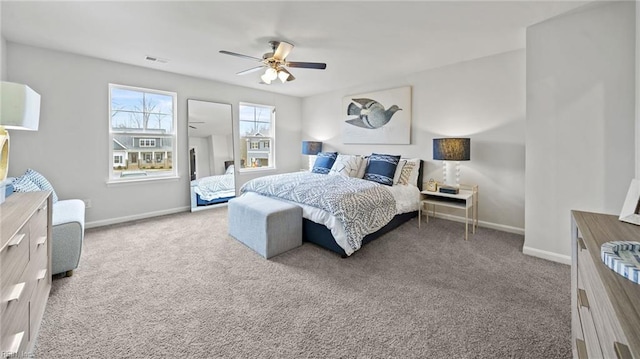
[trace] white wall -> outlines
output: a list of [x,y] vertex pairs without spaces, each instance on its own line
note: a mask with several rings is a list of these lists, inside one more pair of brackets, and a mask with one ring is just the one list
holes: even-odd
[[[86,220],[91,224],[102,224],[189,209],[190,205],[187,139],[187,99],[191,98],[233,104],[234,134],[238,131],[238,102],[243,101],[276,106],[278,110],[276,151],[278,172],[289,172],[299,170],[299,156],[286,156],[300,151],[301,99],[297,98],[139,67],[7,42],[7,68],[9,81],[26,83],[42,96],[40,125],[39,132],[13,131],[10,164],[10,176],[20,175],[29,167],[39,170],[51,181],[61,198],[92,198],[93,207],[87,211]],[[178,128],[183,130],[178,134],[178,168],[180,179],[115,185],[107,185],[109,157],[108,124],[108,85],[111,83],[178,92]],[[254,177],[275,173],[275,170],[238,174],[239,185]],[[236,142],[235,149],[239,153]]]
[[571,209],[619,214],[630,182],[635,172],[635,11],[633,2],[614,2],[587,6],[528,28],[527,33],[527,129],[526,152],[526,231],[523,252],[549,259],[568,262],[570,254],[570,213]]
[[[471,138],[471,161],[462,162],[461,182],[479,184],[480,193],[479,218],[485,225],[521,233],[524,227],[525,89],[525,50],[518,50],[409,75],[394,80],[375,82],[362,86],[310,97],[303,99],[303,140],[322,140],[324,150],[336,150],[342,153],[357,154],[369,154],[373,151],[420,158],[426,161],[425,182],[430,178],[442,181],[442,161],[432,161],[432,139],[445,136],[467,136]],[[412,85],[412,121],[410,145],[344,145],[342,138],[342,129],[344,118],[341,109],[344,96],[400,87]],[[300,156],[300,168],[307,168],[307,156]]]
[[6,47],[7,47],[5,38],[1,36],[0,37],[0,80],[4,81],[5,80],[7,79],[7,65],[6,67],[7,61],[6,54],[7,52]]

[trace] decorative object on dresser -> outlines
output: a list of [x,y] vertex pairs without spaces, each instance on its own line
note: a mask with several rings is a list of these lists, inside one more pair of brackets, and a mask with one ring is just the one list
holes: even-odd
[[636,179],[632,179],[631,183],[629,187],[621,213],[619,217],[619,220],[633,224],[640,225],[640,182]]
[[343,99],[343,111],[345,118],[343,125],[343,142],[351,144],[410,144],[411,110],[411,86],[357,95],[348,96]]
[[6,178],[8,172],[10,139],[7,129],[27,130],[38,131],[40,108],[40,95],[26,85],[2,81],[0,87],[0,182]]
[[309,171],[311,171],[315,162],[317,154],[322,151],[322,142],[316,141],[302,141],[302,155],[308,155],[308,167]]
[[51,287],[51,262],[52,246],[51,242],[52,198],[50,190],[25,193],[15,193],[0,206],[0,312],[2,316],[0,320],[0,352],[3,357],[31,357],[30,353],[34,346]]
[[[460,161],[466,161],[470,160],[470,138],[438,138],[433,140],[433,160],[443,160],[443,184],[451,186],[459,186],[460,170]],[[447,173],[451,170],[448,166],[448,161],[456,161],[455,172],[455,182],[452,175]]]
[[585,212],[573,210],[571,218],[572,282],[572,343],[574,358],[640,358],[640,286],[613,271],[601,260],[601,247],[610,242],[640,238],[640,227],[621,222],[613,215]]

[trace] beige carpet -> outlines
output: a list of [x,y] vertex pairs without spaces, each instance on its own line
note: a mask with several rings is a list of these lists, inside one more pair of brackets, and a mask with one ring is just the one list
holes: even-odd
[[309,243],[268,261],[227,235],[226,207],[195,213],[186,213],[87,231],[80,266],[72,278],[55,279],[39,336],[36,354],[38,358],[494,358],[570,358],[570,267],[522,255],[523,237],[483,228],[467,242],[463,241],[464,227],[459,223],[437,219],[418,230],[416,218],[370,244],[346,259]]

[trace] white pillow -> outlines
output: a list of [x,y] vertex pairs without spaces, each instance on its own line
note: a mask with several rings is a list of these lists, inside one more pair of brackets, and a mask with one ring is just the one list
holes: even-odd
[[361,157],[361,162],[358,169],[357,173],[355,177],[358,178],[363,179],[365,174],[366,168],[368,164],[369,156],[363,156],[365,157]]
[[347,155],[339,154],[336,159],[328,175],[341,175],[347,177],[356,177],[357,174],[362,161],[361,157],[354,155]]
[[225,174],[234,174],[234,166],[233,164],[231,165],[226,169]]
[[414,158],[412,159],[407,159],[407,163],[410,162],[414,163],[414,167],[409,177],[408,184],[415,186],[417,186],[417,182],[420,171],[420,164],[421,160],[418,158]]
[[393,185],[399,184],[398,183],[402,170],[404,166],[407,162],[408,161],[404,159],[400,159],[396,168],[396,169],[393,180]]

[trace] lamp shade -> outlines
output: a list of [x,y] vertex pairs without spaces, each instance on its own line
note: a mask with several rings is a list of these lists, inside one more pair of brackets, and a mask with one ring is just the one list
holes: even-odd
[[458,161],[466,161],[470,160],[470,138],[439,138],[437,139],[433,139],[433,160]]
[[7,129],[27,130],[38,131],[40,110],[40,95],[26,85],[8,82],[2,82],[0,89],[0,125]]
[[320,152],[322,151],[322,142],[314,141],[302,141],[302,154],[307,155],[316,155]]

